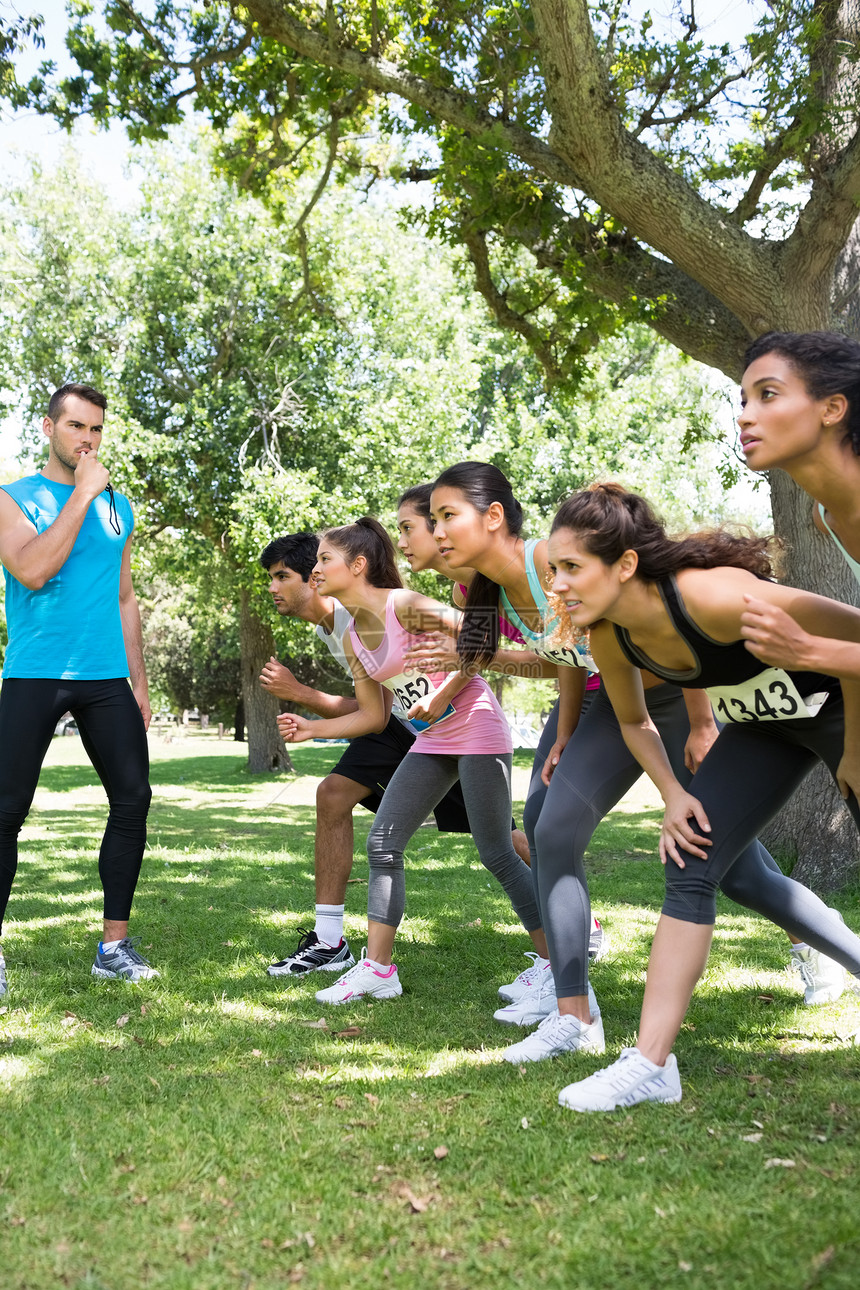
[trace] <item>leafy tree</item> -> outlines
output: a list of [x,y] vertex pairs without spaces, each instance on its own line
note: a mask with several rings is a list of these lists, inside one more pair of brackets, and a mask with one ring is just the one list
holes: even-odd
[[[678,2],[667,25],[619,0],[442,0],[343,0],[322,5],[284,0],[247,0],[243,6],[104,0],[105,30],[94,25],[90,0],[75,0],[68,44],[81,73],[31,87],[30,101],[68,124],[84,110],[101,122],[119,116],[135,139],[159,135],[181,118],[186,104],[207,115],[222,137],[221,163],[245,185],[279,203],[284,189],[272,176],[306,163],[309,140],[325,140],[329,172],[433,181],[433,202],[419,221],[468,250],[477,284],[499,323],[527,339],[554,384],[576,379],[598,339],[636,318],[686,352],[737,379],[745,342],[768,328],[806,329],[827,326],[859,330],[858,261],[860,10],[857,0],[777,0],[757,11],[747,30],[729,39],[700,30],[696,7]],[[775,529],[789,543],[788,580],[851,600],[856,590],[834,554],[815,533],[795,487],[778,471],[771,482]],[[838,831],[827,844],[832,854],[857,855],[853,832]],[[373,122],[401,146],[363,142]],[[803,801],[802,813],[820,812],[821,781]]]

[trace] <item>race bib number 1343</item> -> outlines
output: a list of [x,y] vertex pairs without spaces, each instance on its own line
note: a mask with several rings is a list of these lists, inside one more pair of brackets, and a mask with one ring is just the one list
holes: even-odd
[[783,669],[770,668],[745,681],[733,685],[707,687],[707,692],[717,721],[724,723],[736,723],[810,718],[817,715],[828,696],[827,691],[802,697],[791,678]]

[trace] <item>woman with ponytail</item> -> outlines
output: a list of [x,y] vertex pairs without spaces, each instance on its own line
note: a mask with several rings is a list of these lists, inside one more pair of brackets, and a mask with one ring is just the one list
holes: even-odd
[[[522,512],[502,471],[481,463],[462,463],[444,472],[435,483],[432,501],[438,545],[453,570],[469,565],[480,572],[471,582],[458,644],[469,658],[492,651],[497,639],[492,618],[504,613],[520,626],[532,648],[557,663],[561,697],[547,724],[536,757],[524,812],[524,827],[532,847],[532,872],[550,959],[499,992],[511,1005],[496,1012],[497,1019],[521,1025],[540,1023],[535,1032],[503,1053],[510,1062],[538,1061],[572,1051],[602,1052],[604,1035],[587,977],[592,920],[584,857],[595,828],[641,775],[641,768],[624,744],[615,714],[602,688],[588,693],[582,706],[581,661],[589,659],[583,645],[563,640],[562,624],[545,591],[551,577],[547,543],[521,540]],[[676,774],[683,779],[699,762],[718,734],[707,700],[642,671],[642,682],[648,714],[660,733]],[[723,886],[725,893],[743,905],[756,898],[763,913],[782,908],[778,887],[783,875],[763,847],[753,841]],[[844,977],[841,967],[820,957],[808,975],[806,1001],[811,1004],[828,1001],[842,992]],[[569,694],[571,682],[579,682],[578,693]]]
[[507,722],[485,681],[458,670],[448,674],[411,668],[406,657],[411,646],[427,631],[456,632],[459,612],[401,586],[393,543],[378,521],[365,516],[354,524],[328,530],[320,540],[314,575],[319,593],[335,597],[354,617],[344,645],[354,678],[358,712],[345,717],[312,722],[293,714],[281,714],[277,723],[287,742],[354,736],[381,728],[386,718],[386,691],[419,734],[387,787],[369,836],[368,943],[360,962],[315,997],[321,1002],[340,1004],[362,997],[392,998],[402,994],[397,968],[392,962],[393,943],[405,904],[404,850],[412,836],[445,793],[459,778],[479,858],[505,889],[538,954],[547,953],[528,868],[513,849],[510,832],[512,744]]
[[[555,570],[554,587],[575,629],[590,628],[591,648],[629,750],[658,787],[666,805],[659,850],[666,869],[666,899],[653,943],[637,1048],[624,1049],[615,1064],[561,1090],[560,1104],[579,1111],[609,1110],[643,1101],[678,1102],[682,1089],[672,1048],[696,983],[706,965],[715,917],[715,895],[740,864],[739,853],[774,815],[816,763],[823,760],[839,783],[856,823],[860,821],[856,791],[860,783],[853,709],[848,730],[839,682],[827,675],[767,668],[743,646],[742,621],[749,595],[784,611],[804,630],[817,623],[836,639],[860,642],[860,613],[841,604],[768,581],[771,571],[766,541],[716,532],[672,541],[646,501],[614,484],[601,484],[573,496],[558,510],[550,538],[550,557]],[[686,789],[672,766],[646,704],[640,675],[643,667],[667,682],[707,695],[724,728]],[[768,876],[782,908],[763,908],[758,892],[747,903],[851,972],[860,976],[860,940],[818,898],[790,878]]]
[[[755,472],[781,468],[815,499],[812,518],[819,530],[834,542],[856,578],[860,579],[860,342],[835,333],[770,333],[758,338],[747,350],[741,395],[742,409],[738,419],[742,449],[748,466]],[[824,671],[845,679],[860,680],[860,646],[804,631],[780,610],[751,596],[743,621],[743,633],[749,648],[759,659],[784,668]]]

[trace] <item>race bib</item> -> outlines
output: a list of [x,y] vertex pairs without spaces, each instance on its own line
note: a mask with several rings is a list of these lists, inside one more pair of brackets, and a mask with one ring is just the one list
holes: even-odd
[[564,666],[585,668],[590,672],[597,673],[597,669],[590,655],[585,649],[579,650],[573,647],[561,647],[553,648],[535,644],[532,648],[536,655],[557,666]]
[[[422,673],[405,673],[383,680],[382,684],[392,692],[394,697],[393,712],[406,724],[419,733],[430,728],[428,722],[415,718],[408,718],[406,714],[416,702],[431,698],[437,691],[429,677]],[[455,714],[455,707],[450,702],[444,713],[433,724],[433,729]]]
[[706,691],[718,722],[731,723],[800,719],[816,716],[828,697],[827,691],[801,697],[791,677],[781,669],[774,667],[762,672],[746,681],[731,685],[707,687]]

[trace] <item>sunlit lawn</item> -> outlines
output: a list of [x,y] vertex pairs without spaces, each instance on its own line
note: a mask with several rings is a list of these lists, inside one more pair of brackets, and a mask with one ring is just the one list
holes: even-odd
[[[854,997],[822,1010],[805,1010],[780,932],[725,903],[714,956],[677,1048],[686,1093],[681,1105],[578,1118],[557,1107],[558,1088],[598,1064],[575,1056],[519,1070],[497,1060],[502,1047],[522,1035],[493,1021],[497,986],[521,970],[528,943],[467,839],[422,829],[409,851],[408,906],[397,953],[405,996],[392,1002],[321,1009],[312,993],[330,977],[289,985],[265,975],[265,965],[294,946],[297,927],[312,918],[313,786],[338,753],[315,745],[295,752],[300,778],[249,778],[239,746],[200,736],[169,744],[155,738],[150,844],[132,926],[162,977],[139,987],[94,980],[89,973],[101,915],[95,860],[105,807],[77,739],[55,739],[24,840],[4,941],[12,989],[0,1012],[0,1284],[3,1290],[268,1287],[474,1286],[848,1288],[860,1284],[860,1051],[848,1043],[860,1020]],[[653,851],[657,816],[641,796],[600,829],[592,852],[593,899],[613,936],[613,952],[592,971],[612,1056],[635,1036],[643,972],[663,882]],[[362,848],[370,815],[357,813],[357,859],[348,898],[348,933],[356,951],[361,947],[367,871]],[[837,899],[850,924],[860,926],[857,892]]]

